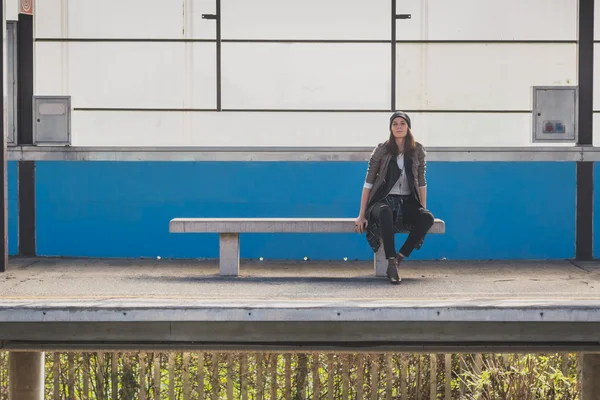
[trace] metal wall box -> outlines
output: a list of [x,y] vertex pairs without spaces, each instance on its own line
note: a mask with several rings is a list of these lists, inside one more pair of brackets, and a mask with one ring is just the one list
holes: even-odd
[[578,122],[577,118],[578,110],[578,90],[577,86],[539,86],[533,88],[533,142],[569,142],[576,143],[578,136]]
[[33,103],[33,112],[34,116],[33,127],[33,141],[34,145],[70,145],[71,139],[71,100],[70,96],[34,96]]

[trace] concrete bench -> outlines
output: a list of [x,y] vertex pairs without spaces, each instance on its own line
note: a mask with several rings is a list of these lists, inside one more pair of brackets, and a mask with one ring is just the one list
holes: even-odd
[[[240,250],[239,233],[355,233],[354,228],[355,218],[349,218],[175,218],[170,221],[169,228],[170,233],[220,233],[220,257],[219,261],[220,275],[227,276],[235,276],[239,275],[240,257]],[[377,277],[386,277],[387,263],[382,245],[379,250],[374,256],[374,269]],[[434,224],[430,230],[429,234],[445,234],[445,222],[436,218]]]

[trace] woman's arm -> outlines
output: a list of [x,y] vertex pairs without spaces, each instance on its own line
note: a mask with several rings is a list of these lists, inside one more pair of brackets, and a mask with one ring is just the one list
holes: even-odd
[[365,214],[366,212],[366,207],[371,189],[366,187],[363,187],[361,199],[360,204],[360,208],[359,215],[355,223],[355,228],[356,232],[361,233],[367,228],[368,222]]
[[365,180],[365,182],[369,188],[373,186],[371,185],[374,183],[380,168],[381,160],[381,152],[382,144],[376,146],[372,152],[369,158]]
[[426,152],[425,148],[421,146],[418,154],[419,164],[418,171],[418,175],[419,193],[421,201],[423,207],[426,208],[427,198],[427,193],[426,170]]
[[361,199],[360,206],[359,216],[365,217],[366,207],[371,189],[366,187],[363,187]]
[[366,175],[361,196],[359,214],[355,223],[355,230],[361,234],[368,225],[367,219],[365,213],[371,189],[379,171],[380,163],[380,153],[377,153],[381,146],[381,145],[375,147],[370,156]]

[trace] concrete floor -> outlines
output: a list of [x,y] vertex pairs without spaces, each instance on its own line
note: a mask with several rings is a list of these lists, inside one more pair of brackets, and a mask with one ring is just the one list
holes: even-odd
[[210,346],[314,346],[348,347],[386,346],[436,350],[477,349],[555,349],[600,351],[600,263],[573,263],[569,261],[407,262],[401,265],[401,285],[392,285],[384,278],[375,278],[372,262],[308,262],[242,261],[240,277],[219,277],[217,261],[27,258],[11,259],[9,270],[0,275],[0,349],[87,348],[146,348]]
[[372,262],[309,262],[242,261],[240,277],[219,277],[217,261],[175,260],[73,259],[53,258],[12,258],[7,272],[0,274],[0,301],[10,299],[100,299],[104,298],[225,299],[259,299],[274,300],[297,299],[313,300],[370,299],[388,300],[493,299],[580,299],[600,300],[600,263],[575,263],[568,261],[493,261],[473,262],[451,261],[423,262],[414,261],[401,264],[402,284],[393,286],[384,278],[374,277]]

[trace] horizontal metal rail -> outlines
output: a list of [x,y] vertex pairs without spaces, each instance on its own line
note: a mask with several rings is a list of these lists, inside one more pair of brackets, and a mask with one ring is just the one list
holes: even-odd
[[[190,162],[203,161],[357,161],[367,161],[374,147],[168,147],[136,147],[50,146],[16,146],[8,148],[8,161],[186,161]],[[559,162],[600,161],[600,147],[578,146],[530,146],[526,147],[427,147],[427,161],[467,162],[480,161],[529,162],[554,161]]]

